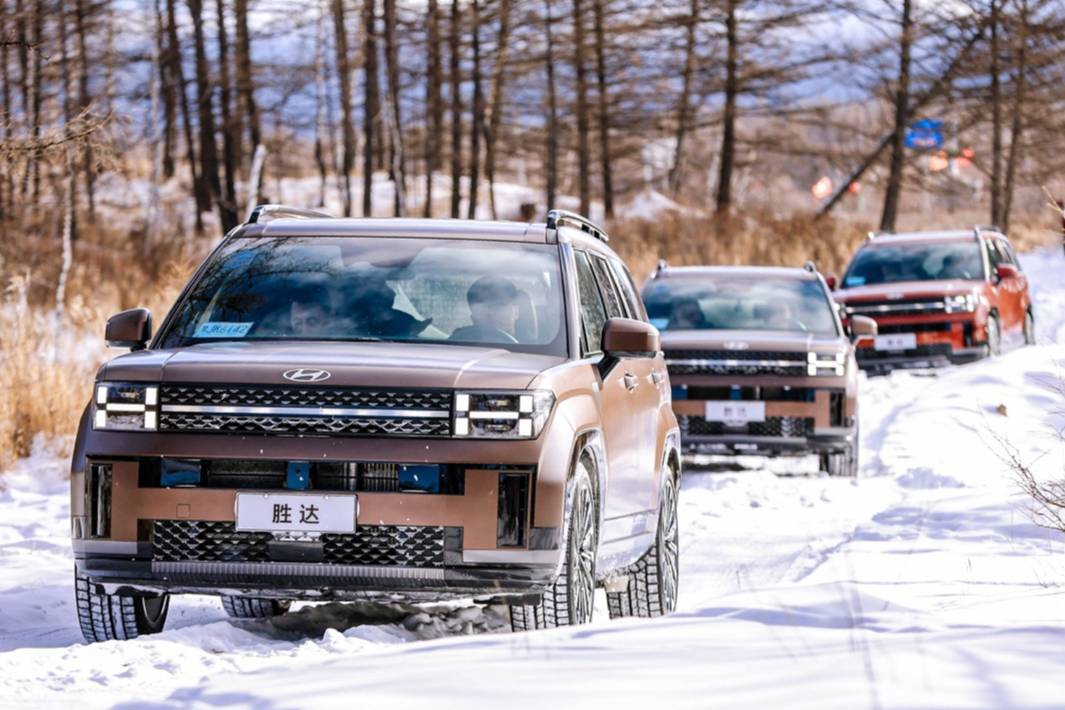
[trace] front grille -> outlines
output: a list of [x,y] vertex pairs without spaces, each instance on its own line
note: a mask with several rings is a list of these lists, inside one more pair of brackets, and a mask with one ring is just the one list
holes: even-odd
[[450,435],[451,392],[446,391],[402,390],[375,390],[329,387],[297,387],[167,384],[160,387],[159,429],[166,431],[279,435],[436,437]]
[[946,303],[941,299],[931,299],[923,298],[884,300],[860,301],[847,302],[845,308],[848,315],[885,316],[926,315],[927,314],[942,313],[946,311]]
[[786,437],[804,437],[814,434],[814,419],[801,417],[767,417],[764,422],[752,422],[735,426],[728,425],[723,422],[710,421],[702,417],[687,415],[678,417],[682,437],[686,435],[701,436],[725,436]]
[[[323,534],[320,539],[324,564],[370,566],[443,567],[445,556],[445,528],[441,526],[365,526],[350,534]],[[186,561],[271,562],[269,543],[275,538],[268,532],[237,532],[233,522],[179,521],[155,521],[153,527],[153,560],[167,562]]]
[[676,375],[698,374],[719,375],[764,375],[803,376],[807,374],[807,352],[707,350],[671,350],[666,353],[667,367],[670,373]]

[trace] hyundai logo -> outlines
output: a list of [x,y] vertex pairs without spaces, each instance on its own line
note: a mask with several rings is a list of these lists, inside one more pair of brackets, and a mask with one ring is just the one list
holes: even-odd
[[331,374],[329,371],[321,369],[297,368],[283,372],[283,377],[288,380],[295,382],[306,383],[315,383],[324,381],[330,378]]
[[730,350],[746,350],[749,348],[749,344],[747,342],[739,341],[728,341],[724,343],[725,349]]

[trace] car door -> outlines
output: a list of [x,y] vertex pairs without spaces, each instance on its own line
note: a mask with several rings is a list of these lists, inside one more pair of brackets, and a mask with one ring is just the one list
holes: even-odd
[[1027,279],[1023,273],[1011,247],[1005,239],[995,238],[995,245],[999,254],[999,262],[1013,266],[1016,270],[1017,275],[1003,280],[1000,284],[1002,297],[1005,302],[1004,309],[1009,311],[1008,322],[1003,323],[1003,330],[1018,335],[1023,329],[1024,317],[1026,308],[1025,297],[1027,289]]
[[[600,411],[603,438],[607,460],[607,476],[604,505],[605,515],[603,537],[609,541],[613,527],[624,527],[624,519],[636,513],[632,492],[634,478],[638,475],[639,427],[633,414],[637,411],[633,388],[635,374],[625,367],[625,361],[618,361],[605,370],[600,362]],[[602,330],[611,313],[594,274],[590,255],[582,251],[575,251],[574,255],[581,307],[583,335],[582,351],[585,356],[594,357],[601,355]]]
[[[646,448],[643,453],[644,459],[641,470],[644,475],[641,483],[645,502],[652,509],[657,509],[660,481],[661,450],[659,450],[662,414],[671,410],[670,386],[664,357],[660,352],[642,359],[641,386],[645,386],[646,408],[644,414],[648,419],[643,431],[647,437]],[[647,314],[628,269],[618,260],[610,260],[611,272],[621,295],[629,318],[648,322]]]

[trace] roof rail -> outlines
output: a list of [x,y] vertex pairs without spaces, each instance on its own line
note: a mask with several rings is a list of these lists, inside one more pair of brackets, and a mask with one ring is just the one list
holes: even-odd
[[592,236],[599,239],[605,243],[609,241],[609,236],[600,226],[588,219],[576,213],[564,210],[552,209],[547,213],[546,225],[548,229],[556,229],[564,224],[568,223],[578,228]]
[[325,218],[333,218],[333,215],[314,210],[293,207],[281,204],[259,204],[253,208],[246,222],[248,224],[263,223],[274,219],[293,218],[302,219]]
[[997,232],[1004,235],[1004,230],[997,226],[991,224],[983,225],[979,225],[974,225],[974,231],[978,232],[986,231],[990,231]]
[[656,265],[655,271],[651,274],[650,278],[653,279],[657,278],[668,268],[668,264],[666,259],[659,259]]
[[817,273],[817,268],[815,262],[812,260],[807,260],[803,267],[805,271],[812,273]]

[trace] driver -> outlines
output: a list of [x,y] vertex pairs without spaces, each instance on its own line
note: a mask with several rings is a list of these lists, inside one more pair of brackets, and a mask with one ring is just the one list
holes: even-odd
[[305,286],[295,289],[291,296],[291,302],[289,310],[290,327],[293,335],[311,337],[326,335],[332,321],[329,305],[329,295],[325,288],[318,286]]
[[455,329],[450,337],[452,340],[499,343],[516,343],[515,333],[519,310],[518,298],[519,292],[512,282],[506,278],[487,274],[474,282],[467,291],[467,298],[472,324]]

